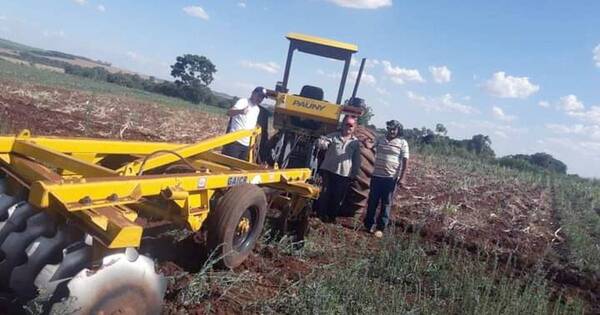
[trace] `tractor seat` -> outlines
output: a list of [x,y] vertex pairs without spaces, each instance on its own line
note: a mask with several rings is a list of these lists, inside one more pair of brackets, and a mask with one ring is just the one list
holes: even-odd
[[304,85],[301,90],[300,95],[300,96],[317,100],[322,101],[324,97],[324,93],[322,89],[318,87],[309,85]]

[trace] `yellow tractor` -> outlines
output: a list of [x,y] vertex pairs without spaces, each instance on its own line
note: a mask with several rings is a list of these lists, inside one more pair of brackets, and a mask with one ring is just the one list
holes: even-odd
[[[295,33],[289,33],[286,37],[290,42],[282,81],[277,84],[275,90],[268,93],[275,101],[273,120],[273,126],[276,132],[267,145],[263,144],[261,148],[261,156],[272,163],[276,163],[280,167],[307,167],[311,169],[314,179],[319,177],[317,171],[322,158],[322,153],[318,149],[314,141],[320,136],[328,134],[338,129],[341,121],[345,115],[362,116],[364,109],[364,101],[356,96],[366,59],[362,59],[358,73],[351,96],[343,104],[344,91],[352,61],[352,55],[359,50],[356,45],[318,37]],[[293,58],[296,51],[325,58],[333,59],[343,62],[343,68],[335,102],[327,101],[323,89],[312,85],[304,85],[298,94],[291,93],[288,88]],[[374,163],[374,152],[364,145],[367,141],[374,141],[374,134],[368,129],[362,126],[357,127],[355,134],[363,144],[361,150],[362,159],[360,171],[345,199],[344,214],[351,216],[366,205],[369,189],[369,185]]]

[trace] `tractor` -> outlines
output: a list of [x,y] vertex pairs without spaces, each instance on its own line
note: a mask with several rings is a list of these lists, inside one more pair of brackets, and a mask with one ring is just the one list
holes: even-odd
[[[358,51],[358,46],[333,40],[296,33],[290,33],[285,37],[290,41],[282,81],[278,82],[274,91],[268,91],[268,95],[275,100],[273,119],[273,126],[276,131],[266,144],[261,144],[261,156],[267,156],[267,160],[281,168],[292,167],[309,167],[313,176],[312,183],[319,183],[318,169],[324,153],[320,152],[315,143],[320,136],[328,134],[337,130],[341,121],[345,115],[361,116],[365,108],[365,101],[356,96],[366,59],[362,59],[352,94],[346,101],[342,103],[345,88],[352,60],[352,55]],[[293,58],[296,51],[320,57],[327,58],[343,62],[343,68],[335,102],[326,101],[323,88],[311,85],[304,85],[298,94],[291,93],[288,88]],[[374,165],[374,151],[366,146],[366,142],[374,141],[374,134],[368,129],[363,126],[358,126],[354,135],[361,141],[361,168],[344,201],[344,212],[340,215],[351,216],[366,206],[370,181]],[[263,125],[263,130],[268,129]]]

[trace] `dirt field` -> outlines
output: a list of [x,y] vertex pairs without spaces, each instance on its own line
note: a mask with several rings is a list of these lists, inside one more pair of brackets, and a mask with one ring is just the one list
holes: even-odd
[[[496,254],[507,259],[515,259],[524,272],[540,261],[549,268],[555,286],[581,296],[591,303],[599,304],[600,285],[597,278],[591,277],[564,263],[559,250],[564,237],[555,221],[550,191],[541,186],[514,179],[490,177],[467,168],[459,169],[431,158],[413,154],[408,180],[409,189],[398,190],[395,197],[397,206],[393,212],[393,225],[399,238],[415,232],[432,244],[453,244],[473,253],[483,252]],[[36,135],[75,136],[185,142],[192,142],[220,134],[225,130],[226,118],[187,108],[173,108],[127,98],[73,91],[0,80],[0,127],[3,134],[14,133],[26,128]],[[239,270],[236,279],[225,273],[213,273],[205,285],[206,292],[190,305],[181,300],[181,291],[195,279],[194,274],[202,269],[203,259],[194,249],[190,238],[176,244],[176,251],[162,253],[160,269],[171,278],[167,294],[167,312],[185,311],[194,314],[204,313],[210,300],[211,312],[221,314],[253,310],[247,307],[261,300],[268,300],[319,266],[333,262],[331,256],[313,251],[304,256],[290,255],[280,247],[261,244]],[[342,218],[335,224],[324,224],[312,218],[310,239],[315,249],[330,246],[346,246],[354,249],[354,256],[364,255],[365,249],[355,244],[368,244],[370,248],[377,248],[379,241],[362,232],[358,215],[356,219]],[[235,286],[223,286],[223,284],[237,281]]]

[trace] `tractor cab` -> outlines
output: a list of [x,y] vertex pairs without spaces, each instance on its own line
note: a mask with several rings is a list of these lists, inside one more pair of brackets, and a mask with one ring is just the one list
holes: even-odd
[[[317,169],[322,156],[315,147],[314,143],[317,138],[337,130],[341,119],[346,115],[362,116],[364,101],[355,97],[364,65],[366,59],[362,61],[352,95],[345,104],[341,104],[351,63],[352,55],[359,50],[356,45],[318,37],[295,33],[289,33],[286,37],[290,42],[284,72],[283,81],[277,83],[275,91],[269,91],[269,96],[275,100],[273,119],[273,126],[276,131],[275,135],[269,139],[262,152],[268,152],[267,159],[272,165],[276,163],[281,167],[310,167],[314,173]],[[288,85],[295,51],[316,56],[341,61],[343,65],[343,69],[335,103],[324,99],[324,92],[322,88],[315,85],[304,85],[299,91],[289,92]]]
[[[317,137],[336,130],[341,117],[346,114],[359,116],[363,113],[361,107],[341,105],[352,57],[359,49],[356,45],[313,36],[295,33],[289,33],[286,37],[290,42],[284,73],[283,81],[279,82],[276,87],[276,100],[273,123],[275,129],[313,137]],[[343,69],[335,103],[324,100],[324,92],[321,87],[310,85],[305,85],[294,94],[287,89],[294,55],[296,51],[321,57],[337,60],[343,62]],[[352,104],[356,104],[355,95],[360,78],[360,70],[353,95],[350,99]]]

